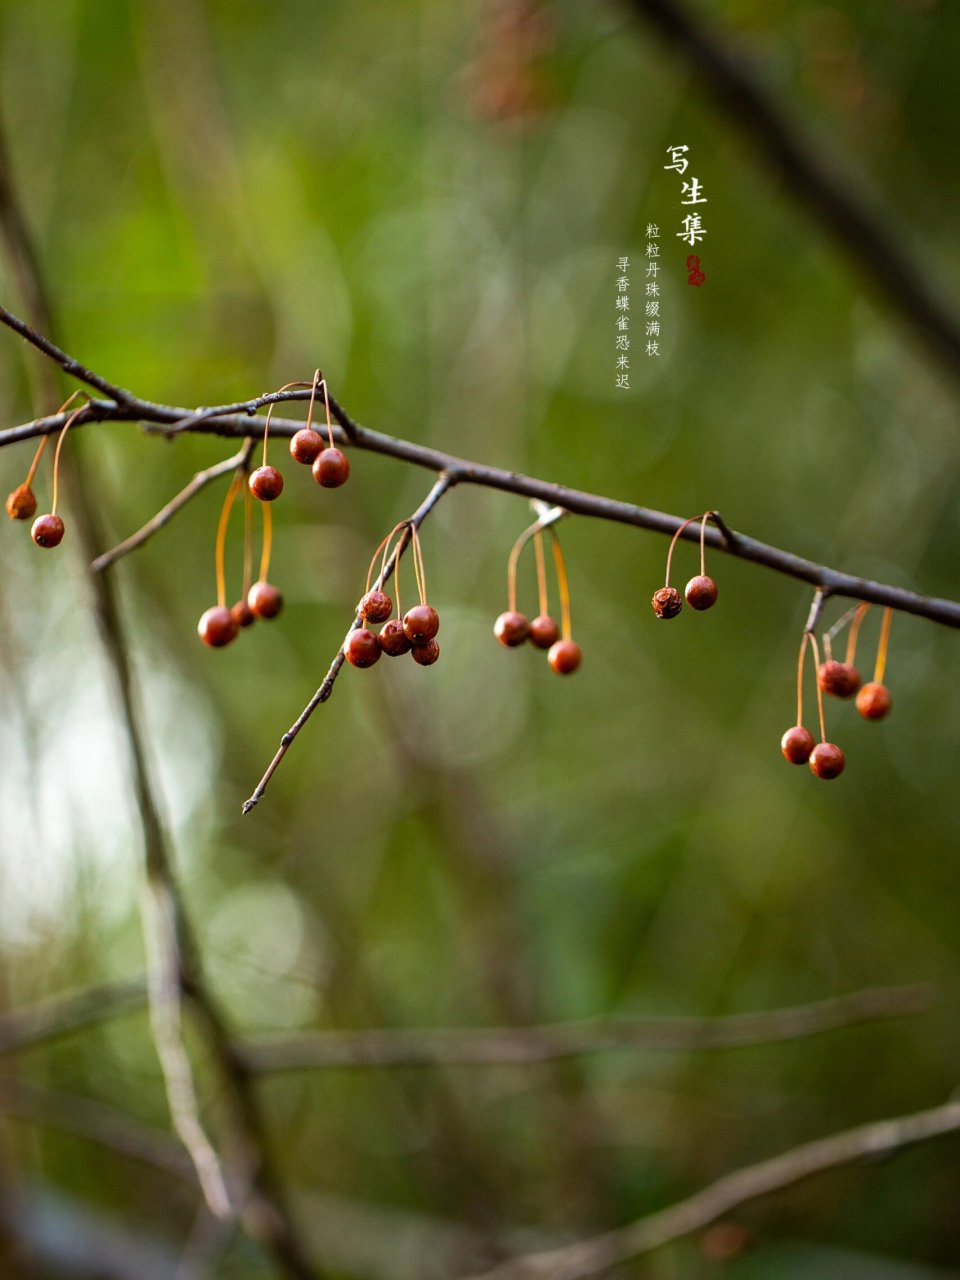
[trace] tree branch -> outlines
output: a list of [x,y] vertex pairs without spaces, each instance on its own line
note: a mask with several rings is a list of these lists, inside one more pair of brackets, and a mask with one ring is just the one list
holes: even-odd
[[931,1008],[933,989],[926,984],[865,990],[797,1007],[712,1018],[643,1017],[618,1019],[595,1019],[538,1026],[424,1030],[322,1031],[256,1041],[239,1047],[250,1068],[258,1073],[335,1067],[535,1064],[612,1050],[633,1050],[643,1052],[690,1052],[782,1043],[879,1020],[917,1015]]
[[631,0],[632,6],[691,67],[699,81],[706,84],[730,119],[753,141],[763,160],[782,176],[793,197],[811,213],[891,307],[909,321],[928,350],[954,378],[960,377],[960,323],[918,266],[903,250],[903,237],[894,235],[828,163],[785,117],[775,99],[748,62],[730,52],[721,39],[680,0]]
[[499,1265],[473,1280],[583,1280],[699,1230],[742,1205],[823,1172],[868,1158],[873,1160],[935,1137],[960,1131],[960,1099],[944,1105],[910,1115],[874,1122],[798,1146],[770,1159],[727,1174],[689,1198],[624,1227],[567,1246],[522,1256]]
[[[648,530],[672,537],[686,518],[472,461],[354,424],[354,438],[350,440],[342,428],[334,431],[335,442],[401,460],[425,469],[455,477],[458,484],[473,484],[563,507],[568,512]],[[960,627],[960,602],[925,595],[836,570],[730,529],[718,513],[719,526],[705,529],[705,542],[710,548],[821,588],[824,597],[837,596],[886,606],[953,627]],[[208,418],[192,430],[229,439],[256,437],[260,431],[228,409],[224,417]],[[0,432],[0,447],[56,431],[63,425],[65,415],[55,415]],[[93,401],[71,430],[93,421],[132,421],[129,411],[116,412],[103,402]],[[153,404],[149,416],[134,414],[135,420],[166,424],[189,411]],[[304,426],[301,421],[273,418],[270,434],[287,439]],[[681,532],[681,539],[699,543],[699,529],[691,526]],[[310,392],[295,391],[282,393],[287,400],[307,400]]]
[[98,986],[50,1000],[34,1007],[12,1011],[0,1016],[0,1054],[19,1052],[48,1042],[142,1007],[146,993],[146,983],[139,981]]

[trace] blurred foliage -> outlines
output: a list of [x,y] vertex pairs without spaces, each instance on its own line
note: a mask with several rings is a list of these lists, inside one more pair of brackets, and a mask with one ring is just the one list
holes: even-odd
[[[239,806],[337,650],[376,541],[427,492],[428,473],[360,454],[346,490],[323,492],[291,465],[276,516],[274,571],[288,609],[222,653],[203,650],[194,623],[214,598],[213,539],[223,485],[207,491],[117,572],[181,874],[213,987],[244,1034],[323,1027],[479,1025],[646,1012],[709,1015],[792,1004],[879,983],[933,979],[943,995],[933,1015],[778,1046],[700,1055],[606,1054],[555,1067],[295,1072],[262,1084],[275,1158],[305,1225],[330,1240],[336,1276],[445,1277],[444,1231],[529,1244],[596,1232],[656,1209],[734,1167],[839,1127],[941,1102],[957,1084],[958,660],[956,635],[923,620],[895,617],[888,674],[896,711],[881,727],[834,703],[827,723],[849,756],[845,777],[828,787],[783,762],[776,744],[793,717],[794,656],[810,593],[763,569],[713,556],[721,603],[711,614],[656,625],[648,607],[667,549],[660,536],[577,518],[563,524],[583,671],[561,682],[534,652],[501,650],[489,632],[504,602],[506,553],[531,516],[521,499],[468,488],[447,497],[423,530],[430,592],[443,617],[441,662],[427,671],[403,661],[345,673],[248,819]],[[22,192],[69,350],[114,381],[171,404],[217,404],[322,370],[360,422],[456,453],[685,515],[716,506],[734,526],[811,558],[934,594],[957,595],[959,451],[954,388],[672,58],[617,5],[549,4],[535,33],[504,35],[502,4],[191,0],[0,3],[0,99]],[[140,849],[123,744],[74,546],[46,557],[14,526],[3,529],[0,909],[3,1001],[11,1008],[145,968],[137,909]],[[956,6],[924,0],[699,4],[761,68],[791,117],[886,219],[945,293],[957,295]],[[703,1239],[680,1243],[617,1273],[666,1279],[923,1278],[958,1274],[956,1139],[835,1174],[744,1209],[745,1245],[727,1262]],[[51,1276],[59,1234],[128,1239],[124,1274],[168,1275],[191,1237],[200,1274],[258,1280],[272,1265],[240,1237],[204,1243],[196,1187],[45,1121],[41,1106],[3,1121],[0,1166],[7,1229],[44,1239]],[[0,1092],[22,1080],[57,1097],[96,1099],[157,1128],[169,1122],[145,1015],[134,1014],[4,1062]],[[166,445],[120,425],[83,429],[70,440],[97,478],[96,502],[117,539],[133,530],[225,447],[202,437]],[[637,304],[648,222],[662,228],[662,356],[643,356],[635,316],[630,392],[614,387],[616,258],[629,255]],[[684,142],[706,196],[703,289],[685,288],[678,176],[663,169],[667,147]],[[24,348],[0,334],[0,403],[6,424],[32,416]],[[31,448],[3,451],[5,485],[20,482]],[[221,1098],[200,1061],[205,1105],[216,1132]],[[860,665],[871,668],[878,617],[864,626]],[[677,576],[693,571],[693,549],[680,547]],[[239,523],[229,571],[239,586]]]

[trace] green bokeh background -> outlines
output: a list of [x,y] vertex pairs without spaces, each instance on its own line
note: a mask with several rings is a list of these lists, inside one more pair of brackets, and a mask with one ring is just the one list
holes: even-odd
[[[337,650],[376,542],[426,494],[430,473],[359,453],[347,488],[327,493],[287,462],[271,572],[288,599],[283,617],[218,653],[197,643],[195,619],[214,600],[214,532],[224,485],[209,489],[117,573],[182,881],[213,986],[241,1033],[323,1028],[476,1026],[643,1013],[714,1015],[788,1005],[879,984],[932,980],[939,996],[932,1014],[784,1045],[709,1054],[608,1053],[553,1067],[332,1071],[281,1075],[261,1085],[277,1165],[307,1234],[338,1277],[450,1277],[506,1251],[588,1235],[660,1208],[726,1171],[843,1126],[941,1103],[957,1084],[958,654],[954,632],[906,615],[894,618],[888,675],[896,712],[878,726],[833,703],[827,728],[848,754],[847,773],[828,787],[782,761],[776,743],[794,717],[794,658],[810,592],[759,567],[712,556],[721,601],[712,613],[657,625],[648,606],[667,552],[662,536],[579,518],[563,524],[583,670],[559,681],[538,654],[501,650],[490,629],[505,600],[505,558],[531,513],[523,499],[466,487],[447,496],[423,529],[429,591],[443,618],[441,662],[347,670],[248,819],[239,807]],[[960,443],[952,382],[652,34],[616,5],[549,4],[543,47],[529,66],[498,42],[491,4],[106,0],[0,4],[0,99],[20,189],[70,352],[114,381],[169,404],[211,404],[253,395],[322,367],[340,400],[361,423],[447,451],[683,515],[717,507],[735,528],[841,569],[956,598]],[[75,544],[45,557],[12,525],[2,531],[1,999],[11,1008],[145,969],[138,909],[140,849],[124,752]],[[943,2],[700,4],[763,73],[791,118],[889,226],[945,297],[957,294],[957,8]],[[6,1235],[29,1241],[38,1263],[9,1251],[11,1275],[102,1274],[53,1260],[58,1232],[88,1229],[126,1249],[127,1274],[170,1276],[193,1231],[194,1274],[261,1280],[273,1265],[242,1237],[206,1242],[196,1186],[64,1129],[53,1105],[92,1099],[161,1128],[169,1121],[146,1015],[139,1012],[0,1065],[0,1184]],[[700,1236],[619,1269],[617,1277],[866,1280],[960,1276],[956,1138],[830,1175],[737,1212],[746,1244],[727,1262]],[[106,424],[76,432],[111,536],[125,537],[226,448],[211,438],[164,442]],[[662,167],[680,142],[705,190],[704,288],[686,287],[678,176]],[[648,222],[662,229],[662,356],[641,353],[642,268]],[[9,425],[32,417],[26,350],[0,334],[0,407]],[[630,391],[615,388],[616,259],[630,256],[634,313]],[[223,1098],[196,1045],[203,1104],[216,1134]],[[18,484],[31,456],[26,444],[2,453],[4,485]],[[506,108],[518,83],[539,108],[521,119]],[[871,669],[879,618],[867,617],[860,665]],[[687,544],[676,553],[681,582],[696,563]],[[230,569],[239,587],[239,525]]]

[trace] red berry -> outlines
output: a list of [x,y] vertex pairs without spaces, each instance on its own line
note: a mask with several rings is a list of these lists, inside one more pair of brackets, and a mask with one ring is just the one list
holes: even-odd
[[386,621],[392,613],[393,603],[390,597],[380,590],[373,590],[366,593],[360,602],[359,611],[362,617],[368,621],[378,623]]
[[433,638],[429,638],[422,643],[413,645],[411,649],[411,655],[416,663],[423,666],[429,666],[436,662],[441,654],[438,642]]
[[582,652],[579,646],[571,640],[561,639],[552,645],[548,653],[548,663],[557,674],[570,674],[576,671],[581,664],[582,658]]
[[230,608],[230,613],[233,620],[239,628],[245,628],[253,624],[256,616],[253,612],[246,600],[240,600]]
[[250,490],[255,497],[261,501],[268,502],[273,501],[279,497],[284,487],[283,477],[277,469],[271,466],[261,466],[252,472],[248,481]]
[[817,675],[818,684],[822,692],[838,698],[848,698],[853,696],[860,687],[861,678],[857,669],[852,665],[834,660],[829,660],[820,665]]
[[515,611],[507,611],[497,617],[494,627],[494,633],[498,641],[506,647],[515,647],[523,644],[530,632],[530,623],[524,615]]
[[311,466],[323,448],[323,438],[314,428],[303,428],[295,433],[290,441],[290,454],[296,462]]
[[388,621],[382,628],[378,638],[382,651],[389,656],[400,656],[410,651],[412,647],[411,643],[404,631],[402,622],[397,619]]
[[215,606],[205,611],[200,618],[198,625],[198,633],[202,641],[210,647],[223,647],[235,639],[238,633],[238,627],[231,614],[231,610],[223,606]]
[[37,508],[37,498],[28,484],[21,484],[7,496],[5,505],[8,516],[15,520],[27,520],[33,517]]
[[780,746],[782,754],[790,763],[799,765],[808,761],[815,745],[815,741],[810,731],[800,725],[796,725],[785,732],[782,736]]
[[676,617],[682,610],[683,602],[679,592],[675,588],[665,587],[655,592],[652,598],[652,607],[657,617],[661,619],[670,619]]
[[440,624],[439,616],[435,609],[425,603],[413,607],[406,613],[403,619],[403,628],[406,635],[413,645],[421,645],[437,635]]
[[560,630],[556,621],[547,614],[536,616],[529,624],[529,639],[534,646],[540,649],[549,649],[559,638]]
[[275,618],[281,611],[284,603],[282,594],[277,587],[266,581],[261,580],[253,584],[248,591],[246,602],[254,616],[263,619]]
[[64,524],[61,518],[54,514],[46,514],[37,518],[32,525],[31,532],[32,539],[39,547],[51,548],[60,544],[64,535]]
[[845,759],[844,754],[840,748],[834,744],[821,742],[814,747],[809,759],[809,765],[813,773],[821,779],[828,780],[835,778],[841,774],[845,766]]
[[871,682],[863,686],[857,695],[856,706],[859,713],[868,720],[877,720],[885,718],[891,709],[892,703],[890,692],[883,684]]
[[350,472],[350,465],[346,456],[338,448],[327,448],[322,450],[316,458],[312,468],[314,479],[323,487],[335,488],[343,485],[348,479]]
[[715,582],[708,575],[697,575],[688,582],[685,589],[685,599],[689,606],[696,611],[704,611],[710,609],[716,602],[718,593]]
[[380,659],[382,652],[378,636],[371,631],[364,629],[359,629],[351,632],[344,648],[346,658],[354,667],[365,668],[372,666]]

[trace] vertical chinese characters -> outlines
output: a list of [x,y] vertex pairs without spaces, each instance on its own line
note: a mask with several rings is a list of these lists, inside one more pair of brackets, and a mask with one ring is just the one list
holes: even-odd
[[660,247],[658,242],[660,234],[658,224],[647,224],[645,299],[644,305],[646,346],[645,351],[648,356],[660,356],[660,288],[658,280],[660,265],[659,261]]
[[626,273],[629,268],[629,258],[624,256],[617,260],[618,277],[616,283],[617,294],[616,299],[617,322],[616,339],[616,387],[622,389],[630,389],[629,374],[630,365],[628,353],[630,349],[629,324],[630,301],[629,294],[630,280]]

